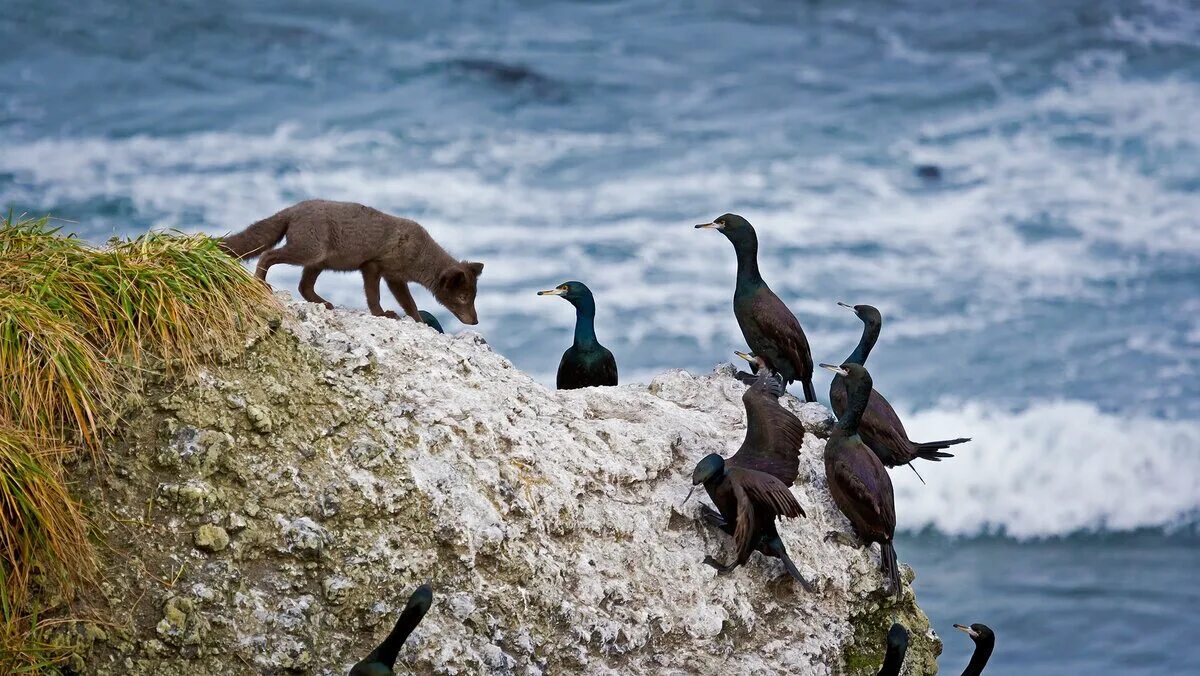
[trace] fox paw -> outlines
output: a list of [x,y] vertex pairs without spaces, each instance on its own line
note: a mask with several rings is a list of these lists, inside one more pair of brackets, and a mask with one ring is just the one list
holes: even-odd
[[328,310],[332,310],[334,309],[334,305],[330,302],[324,302],[323,304],[326,309]]
[[394,311],[390,310],[384,312],[381,316],[388,318],[397,320],[402,319],[400,315]]

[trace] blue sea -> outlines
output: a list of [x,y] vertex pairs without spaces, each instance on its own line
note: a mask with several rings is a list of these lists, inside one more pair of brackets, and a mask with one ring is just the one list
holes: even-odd
[[[950,624],[986,622],[999,636],[988,674],[1193,674],[1200,660],[1194,629],[1200,586],[1200,4],[1172,0],[745,2],[396,2],[4,0],[0,25],[0,207],[52,216],[94,242],[162,227],[225,234],[305,197],[352,200],[418,219],[457,256],[484,261],[477,331],[518,366],[549,384],[574,322],[568,304],[533,293],[571,278],[585,281],[598,297],[598,336],[617,356],[624,382],[643,380],[670,366],[705,372],[743,346],[731,309],[734,257],[723,237],[691,226],[732,210],[747,217],[759,230],[763,275],[801,319],[818,361],[838,361],[850,352],[862,325],[834,302],[875,304],[886,320],[870,365],[878,389],[900,408],[915,439],[973,436],[952,461],[921,466],[927,486],[906,470],[895,472],[901,558],[916,567],[918,597],[946,642],[944,673],[960,672],[972,647]],[[328,272],[317,288],[338,304],[363,307],[360,278]],[[416,298],[453,332],[463,328],[422,290]],[[294,289],[298,270],[273,269],[272,283]],[[941,179],[920,178],[920,165],[937,165]]]

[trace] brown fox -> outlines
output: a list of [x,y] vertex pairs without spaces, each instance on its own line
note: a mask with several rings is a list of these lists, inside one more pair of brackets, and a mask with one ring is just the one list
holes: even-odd
[[[381,309],[379,283],[382,278],[408,316],[419,322],[423,321],[408,288],[408,282],[416,282],[425,287],[464,324],[473,325],[479,323],[474,303],[483,263],[457,260],[438,245],[423,227],[414,221],[390,215],[360,204],[322,200],[306,200],[251,225],[241,232],[224,238],[220,246],[231,255],[240,259],[259,257],[255,275],[265,282],[268,269],[274,264],[283,263],[304,266],[298,290],[304,299],[332,309],[333,305],[316,294],[313,286],[323,270],[360,270],[363,275],[367,304],[373,315],[399,319],[397,313]],[[282,247],[272,248],[286,236],[287,240]]]

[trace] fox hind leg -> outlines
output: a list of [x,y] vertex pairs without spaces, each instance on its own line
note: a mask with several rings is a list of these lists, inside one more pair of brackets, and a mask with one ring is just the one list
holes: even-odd
[[333,304],[327,301],[315,292],[315,282],[323,270],[319,267],[315,266],[305,266],[303,270],[299,285],[299,291],[302,297],[309,302],[322,304],[328,309],[334,309]]
[[280,263],[298,265],[308,265],[315,262],[307,251],[289,243],[281,247],[265,251],[259,258],[256,267],[256,276],[265,283],[267,274],[271,266]]

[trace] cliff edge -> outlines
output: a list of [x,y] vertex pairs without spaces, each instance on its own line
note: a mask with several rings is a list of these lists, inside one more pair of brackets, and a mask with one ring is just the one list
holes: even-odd
[[97,620],[63,625],[55,640],[73,646],[75,670],[94,674],[343,674],[385,635],[413,587],[430,580],[435,590],[432,609],[401,652],[397,671],[449,673],[703,673],[874,674],[882,660],[887,627],[899,620],[912,634],[904,674],[934,674],[941,647],[907,584],[898,599],[887,598],[876,549],[851,548],[825,539],[826,532],[850,528],[827,494],[821,455],[831,418],[825,407],[784,398],[808,429],[795,494],[809,516],[780,524],[780,532],[800,571],[819,586],[812,595],[790,581],[779,562],[754,554],[747,565],[724,577],[702,563],[706,553],[728,561],[733,555],[731,538],[701,523],[695,498],[682,505],[695,463],[708,452],[732,453],[744,437],[743,387],[725,366],[703,377],[676,370],[662,374],[646,385],[554,392],[532,380],[473,334],[441,335],[423,325],[297,302],[280,295],[286,311],[280,325],[185,382],[158,380],[132,394],[128,413],[108,449],[107,469],[80,462],[70,476],[101,539],[102,584],[69,603],[70,612]]

